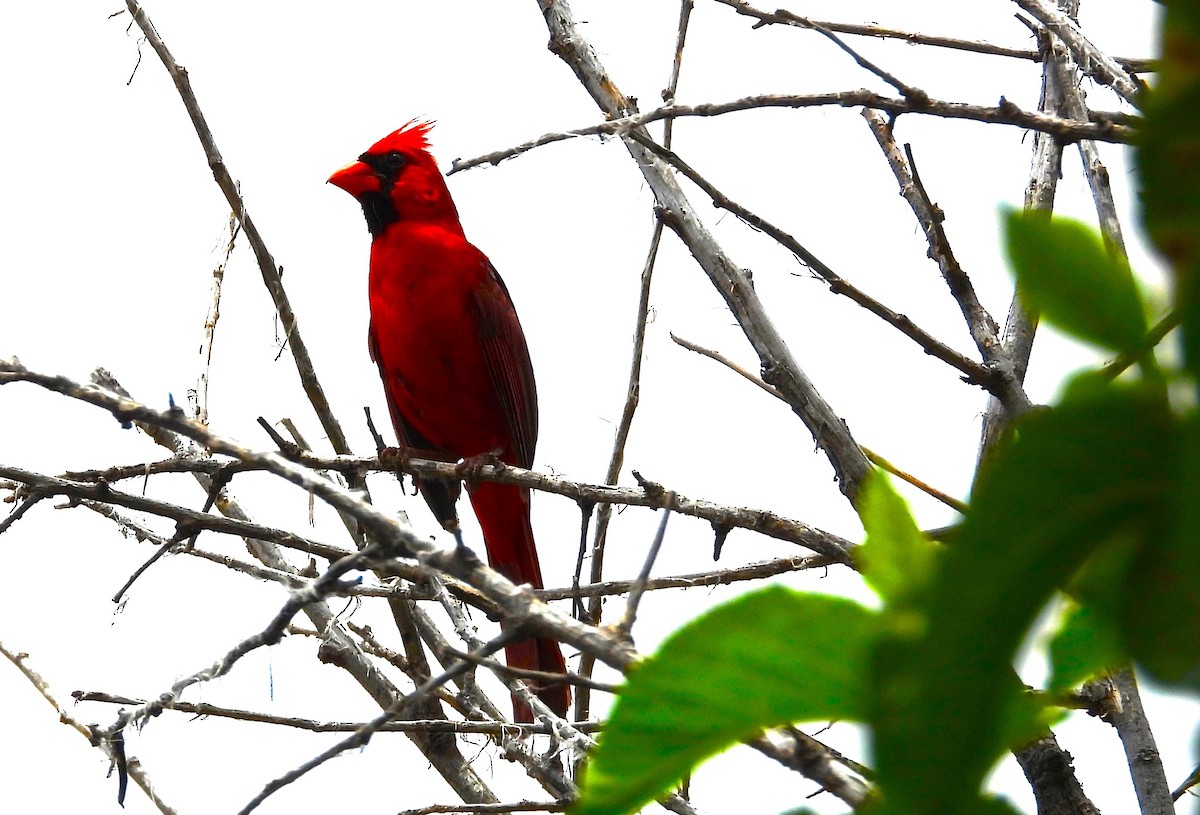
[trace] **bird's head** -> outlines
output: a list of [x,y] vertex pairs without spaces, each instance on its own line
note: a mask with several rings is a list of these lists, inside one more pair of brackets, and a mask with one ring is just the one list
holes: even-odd
[[444,180],[429,149],[427,134],[433,122],[413,120],[374,144],[356,160],[335,172],[327,181],[355,196],[362,206],[369,230],[374,237],[379,235],[395,222],[436,223],[461,232],[456,210]]

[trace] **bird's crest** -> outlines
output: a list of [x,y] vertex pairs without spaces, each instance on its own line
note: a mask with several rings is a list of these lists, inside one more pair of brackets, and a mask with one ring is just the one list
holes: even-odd
[[410,150],[428,151],[429,146],[427,135],[434,125],[434,121],[418,119],[413,119],[406,123],[400,128],[382,139],[373,146],[369,152],[379,154],[393,150],[403,151]]

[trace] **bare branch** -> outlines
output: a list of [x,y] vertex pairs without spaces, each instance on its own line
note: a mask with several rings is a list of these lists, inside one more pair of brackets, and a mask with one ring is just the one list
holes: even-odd
[[247,237],[255,256],[265,285],[273,300],[304,389],[335,451],[339,453],[350,452],[345,436],[330,407],[299,329],[298,322],[282,284],[281,271],[249,214],[237,183],[233,178],[220,152],[191,86],[186,69],[178,64],[137,0],[126,0],[126,5],[132,17],[163,64],[175,85],[206,155],[208,166]]
[[[502,464],[487,464],[473,471],[473,477],[563,496],[579,503],[633,506],[671,510],[679,514],[699,518],[719,527],[742,528],[796,544],[847,563],[845,553],[852,544],[843,538],[767,511],[719,505],[700,499],[694,499],[666,490],[662,492],[578,482]],[[248,461],[225,461],[185,458],[176,458],[163,461],[67,473],[64,480],[35,475],[16,468],[0,468],[0,476],[10,472],[9,477],[52,488],[54,493],[99,499],[100,493],[82,486],[72,487],[66,480],[112,482],[151,473],[188,472],[214,474],[262,470],[265,466]],[[404,472],[424,478],[454,480],[461,478],[461,473],[454,463],[412,458],[399,463],[381,461],[375,457],[320,457],[296,451],[288,459],[313,469],[355,473],[373,471]],[[291,543],[286,538],[290,533],[278,532],[271,538],[283,545],[317,554],[311,547],[326,547],[336,559],[348,551],[300,538]],[[142,507],[127,503],[123,492],[120,503],[124,505],[202,524],[204,519],[188,509],[176,515],[154,509],[159,504],[149,501]],[[248,534],[244,531],[230,530],[231,534]]]
[[[909,473],[897,467],[889,461],[864,445],[861,450],[872,464],[896,476],[939,501],[961,513],[966,512],[966,505]],[[684,348],[709,358],[721,364],[774,397],[782,401],[782,397],[774,388],[719,353],[671,334],[672,340]]]
[[944,214],[929,196],[916,171],[909,146],[905,146],[906,155],[902,153],[893,136],[892,123],[885,120],[877,111],[867,109],[862,112],[896,178],[901,194],[909,204],[929,244],[928,256],[936,262],[947,285],[959,306],[977,348],[985,359],[993,358],[1000,345],[997,324],[980,302],[969,277],[955,258],[942,226]]
[[[163,704],[164,709],[201,717],[216,717],[291,728],[312,732],[355,732],[363,726],[363,722],[320,722],[315,720],[282,716],[255,711],[224,707],[207,703],[194,703],[172,700]],[[548,725],[537,723],[486,722],[438,719],[391,721],[380,727],[378,732],[411,732],[498,735],[502,733],[527,734],[548,734],[553,731]],[[76,702],[91,702],[127,705],[144,705],[146,700],[97,691],[76,691],[71,694]],[[574,725],[584,732],[599,732],[603,727],[597,722],[581,722]]]
[[396,815],[434,815],[438,813],[460,813],[486,815],[520,812],[560,812],[566,809],[567,804],[556,802],[543,802],[521,801],[520,802],[480,805],[451,804],[443,805],[434,805],[401,811]]
[[709,117],[762,108],[803,108],[833,106],[877,109],[896,116],[910,113],[1018,127],[1050,135],[1059,143],[1068,144],[1085,138],[1108,142],[1129,143],[1133,137],[1133,128],[1098,115],[1091,122],[1079,122],[1046,113],[1026,111],[1004,98],[994,107],[932,99],[921,101],[880,95],[864,89],[812,94],[769,94],[749,96],[725,102],[691,105],[671,104],[643,113],[627,112],[602,123],[567,131],[548,133],[519,145],[468,159],[457,159],[452,162],[450,174],[484,165],[494,165],[535,148],[559,141],[586,136],[624,135],[655,121],[684,117]]
[[[1064,44],[1044,30],[1039,37],[1044,52],[1042,85],[1039,111],[1066,116],[1066,96],[1078,81],[1077,71]],[[1061,167],[1063,144],[1045,133],[1037,133],[1034,139],[1032,165],[1024,203],[1025,209],[1052,211]],[[1031,355],[1038,322],[1037,315],[1029,312],[1014,291],[1001,337],[1003,345],[1013,367],[1013,377],[1023,383]],[[995,448],[1011,418],[1005,405],[994,398],[989,400],[984,416],[978,459],[983,462]]]
[[68,725],[102,751],[114,763],[119,762],[123,764],[123,768],[160,812],[164,815],[175,815],[176,810],[168,804],[160,797],[141,762],[136,757],[125,756],[114,751],[113,745],[106,740],[96,738],[93,727],[82,723],[60,704],[51,691],[49,683],[35,670],[28,664],[29,653],[12,651],[0,641],[0,652],[19,670],[38,692],[55,710],[61,723]]
[[1101,83],[1110,87],[1126,101],[1136,106],[1140,104],[1138,97],[1142,85],[1127,73],[1123,67],[1098,48],[1083,34],[1075,20],[1053,3],[1046,0],[1013,0],[1023,9],[1029,13],[1065,43],[1075,61],[1087,74]]
[[[827,21],[815,21],[792,13],[783,9],[772,12],[757,9],[742,0],[715,0],[742,14],[756,19],[755,28],[776,24],[805,28],[822,27],[835,32],[874,38],[898,39],[910,44],[931,46],[980,54],[1020,59],[1037,62],[1042,61],[1042,51],[1004,47],[985,42],[896,30],[872,24],[857,24]],[[1154,71],[1155,59],[1116,57],[1116,61],[1131,72]]]
[[656,533],[646,556],[641,570],[631,589],[623,615],[616,625],[616,630],[623,636],[630,637],[633,624],[636,620],[638,606],[642,596],[646,592],[650,577],[650,573],[661,549],[670,515],[670,510],[665,510],[662,515]]
[[847,804],[856,809],[868,801],[868,787],[862,780],[847,773],[839,765],[841,756],[810,736],[795,728],[790,727],[766,734],[749,743],[751,747],[820,784],[825,789]]
[[194,400],[194,417],[203,424],[208,424],[208,392],[210,380],[212,355],[215,342],[215,333],[220,314],[220,304],[225,271],[233,251],[237,237],[241,230],[241,225],[235,213],[231,213],[229,219],[229,237],[221,261],[212,272],[211,299],[204,325],[203,338],[200,349],[202,365]]
[[[246,815],[259,807],[269,796],[346,751],[365,746],[374,734],[389,722],[404,715],[410,706],[466,669],[470,663],[460,662],[452,668],[429,680],[372,720],[359,728],[354,733],[299,767],[272,781],[244,807],[239,811],[238,815]],[[503,647],[508,638],[505,633],[488,643],[481,655],[485,655]]]
[[[30,509],[46,496],[33,491],[26,495],[14,509],[0,521],[0,535],[6,531]],[[6,489],[6,486],[0,486],[0,489]]]
[[[640,383],[652,277],[663,232],[662,218],[656,218],[650,246],[642,272],[628,387],[620,421],[615,436],[605,479],[607,485],[616,485],[624,463],[624,453],[640,397]],[[600,501],[596,516],[596,528],[590,553],[591,559],[589,582],[595,584],[602,580],[605,550],[613,503]],[[673,95],[678,73],[691,0],[684,0],[677,45],[675,68],[672,73],[672,80],[663,96]],[[589,714],[590,694],[585,688],[575,695],[576,719],[585,719]],[[594,624],[600,624],[603,606],[601,597],[593,595],[593,601],[588,606],[583,619]],[[579,588],[585,553],[584,546],[585,539],[581,538],[580,551],[575,573],[574,585]],[[578,668],[583,675],[590,676],[594,666],[594,660],[585,654]],[[670,139],[669,120],[664,139]],[[575,597],[582,598],[582,592]]]
[[[822,555],[784,558],[733,568],[683,575],[654,578],[647,581],[644,588],[649,591],[676,588],[693,588],[707,586],[724,585],[747,580],[759,580],[789,572],[829,566],[839,562]],[[578,588],[543,589],[535,591],[535,595],[544,600],[568,599],[578,594],[585,596],[599,596],[623,594],[632,590],[636,581],[625,580],[591,584]]]
[[255,452],[188,419],[179,408],[160,412],[93,385],[83,385],[65,377],[32,372],[15,360],[0,358],[0,384],[23,380],[110,411],[119,421],[141,421],[179,433],[218,453],[233,456],[256,465],[312,493],[325,502],[354,516],[378,541],[372,545],[391,555],[415,557],[428,567],[445,571],[480,590],[516,621],[526,622],[534,631],[561,639],[582,649],[594,651],[598,657],[619,670],[628,666],[636,656],[632,650],[602,630],[583,624],[536,600],[528,587],[518,587],[480,561],[467,547],[444,548],[414,533],[406,524],[360,499],[356,494],[274,453]]
[[714,205],[732,212],[748,224],[770,236],[794,254],[800,262],[828,283],[831,292],[843,295],[884,321],[918,344],[926,353],[944,362],[963,373],[965,381],[982,387],[1013,406],[1019,412],[1028,408],[1028,399],[1019,385],[1014,386],[1001,367],[992,368],[970,359],[941,342],[915,324],[905,315],[891,309],[845,280],[801,244],[791,235],[728,198],[676,154],[648,141],[637,132],[629,135],[661,157],[699,186],[712,198]]
[[1143,707],[1135,675],[1131,667],[1113,673],[1110,680],[1122,699],[1119,708],[1110,711],[1106,719],[1116,729],[1122,743],[1139,805],[1141,815],[1175,815],[1174,799],[1164,771],[1163,763]]

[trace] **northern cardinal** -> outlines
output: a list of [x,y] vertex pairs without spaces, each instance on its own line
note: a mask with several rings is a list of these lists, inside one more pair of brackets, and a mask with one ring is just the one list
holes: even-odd
[[[381,376],[396,435],[406,448],[454,461],[492,455],[509,464],[529,469],[533,461],[538,429],[537,399],[533,372],[525,338],[508,290],[488,258],[466,238],[448,188],[429,150],[427,135],[432,123],[414,121],[390,134],[328,179],[360,202],[372,237],[369,278],[370,325],[369,348]],[[531,527],[528,491],[514,486],[468,481],[468,495],[483,532],[490,565],[513,581],[541,588],[543,583]],[[510,667],[560,673],[567,671],[560,646],[551,638],[522,640],[505,648]],[[458,482],[420,481],[420,491],[441,524],[449,530],[457,530]],[[558,715],[565,716],[570,697],[566,684],[533,684],[538,696]],[[530,709],[514,697],[514,720],[532,721]]]

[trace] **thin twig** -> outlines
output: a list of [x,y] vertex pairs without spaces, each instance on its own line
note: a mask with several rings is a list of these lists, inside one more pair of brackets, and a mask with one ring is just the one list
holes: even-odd
[[[787,557],[730,568],[655,578],[648,580],[644,589],[650,591],[707,587],[768,578],[791,572],[845,564],[824,555]],[[259,565],[193,547],[182,554],[209,561],[257,579],[276,582],[290,589],[307,588],[315,575],[308,577]],[[533,595],[545,601],[572,599],[577,596],[598,597],[626,594],[636,585],[634,580],[617,580],[570,587],[535,589]],[[339,596],[358,597],[404,597],[411,600],[435,600],[435,594],[414,585],[394,586],[361,584],[345,587],[335,593]],[[109,505],[87,500],[79,500],[80,505],[114,521],[126,532],[160,546],[171,542],[136,521],[118,513]],[[391,662],[407,674],[408,669],[404,656],[383,647],[352,622],[348,626],[363,638],[366,650]],[[474,605],[482,605],[487,601],[471,588],[453,579],[446,579],[445,584],[451,594]],[[418,579],[425,570],[415,565],[407,578]],[[402,573],[406,571],[401,561],[394,561],[391,568]],[[896,476],[904,478],[907,474],[896,471]]]
[[208,392],[210,381],[212,355],[215,342],[215,333],[220,314],[220,307],[222,288],[225,272],[235,246],[236,239],[242,227],[236,216],[236,212],[230,212],[228,225],[229,237],[220,263],[214,268],[210,302],[204,325],[203,337],[200,349],[202,362],[195,399],[194,412],[195,418],[203,424],[209,424],[208,404]]
[[[1041,31],[1038,38],[1044,51],[1042,84],[1038,111],[1066,117],[1066,95],[1078,82],[1078,76],[1065,45],[1047,32]],[[1045,133],[1037,133],[1034,138],[1032,164],[1024,202],[1025,210],[1053,211],[1057,182],[1061,174],[1063,143]],[[1023,382],[1029,363],[1038,323],[1038,315],[1030,311],[1014,291],[1001,337],[1004,349],[1013,367],[1012,372],[1017,381]],[[981,464],[990,456],[1009,425],[1011,417],[1005,405],[993,397],[988,402],[983,419],[978,459]]]
[[630,594],[626,602],[624,613],[615,629],[621,634],[627,637],[631,637],[632,628],[636,620],[638,606],[650,580],[650,574],[660,552],[665,536],[666,527],[670,517],[670,510],[665,510],[662,514],[655,536],[648,551],[641,570],[631,589]]
[[[118,758],[109,742],[96,738],[92,727],[84,724],[74,717],[56,698],[51,691],[49,683],[28,664],[29,653],[13,651],[0,642],[0,652],[19,670],[38,692],[56,711],[60,722],[69,726],[106,754],[111,761],[116,762]],[[132,756],[123,756],[123,765],[125,770],[147,797],[163,815],[175,815],[176,811],[161,798],[140,761]]]
[[36,504],[48,496],[35,491],[30,494],[26,494],[17,506],[2,520],[0,520],[0,534],[3,534],[9,528]]
[[567,684],[577,687],[583,687],[611,694],[617,692],[617,686],[610,683],[599,682],[589,678],[570,673],[564,674],[511,667],[496,660],[480,657],[455,649],[449,649],[448,653],[459,659],[465,660],[489,669],[494,673],[506,675],[526,682],[535,681],[542,684]]
[[[381,708],[388,708],[401,698],[400,689],[370,659],[325,601],[306,605],[303,611],[316,630],[322,631],[321,660],[345,670]],[[410,733],[406,735],[453,790],[465,801],[494,802],[499,800],[472,765],[466,760],[454,740],[432,741],[430,735]],[[158,424],[134,419],[134,423],[157,443],[180,457],[205,457],[209,451],[191,439]],[[315,564],[310,563],[302,573],[283,556],[276,543],[250,535],[244,538],[249,551],[268,568],[291,574],[316,574]],[[250,515],[227,490],[219,495],[217,508],[227,519],[255,526]],[[130,396],[107,370],[97,369],[92,376],[93,382],[102,388],[126,399]],[[211,493],[215,478],[201,472],[195,472],[194,477],[207,493]],[[346,553],[336,549],[334,559]],[[369,500],[364,490],[360,496],[362,500]]]
[[[275,792],[292,783],[323,764],[349,750],[365,746],[374,734],[387,723],[404,715],[407,708],[469,667],[470,663],[461,662],[429,680],[401,699],[394,705],[341,741],[299,767],[273,780],[245,806],[239,811],[238,815],[248,815]],[[501,649],[508,640],[507,635],[503,634],[489,642],[478,655],[483,656]]]
[[186,436],[218,453],[254,462],[282,479],[316,495],[331,506],[349,511],[378,540],[370,547],[394,555],[414,556],[430,568],[442,570],[475,587],[497,604],[505,614],[530,626],[532,630],[594,652],[602,659],[620,670],[637,658],[635,652],[612,635],[579,622],[534,599],[531,589],[518,586],[486,566],[467,547],[443,547],[413,532],[407,524],[363,500],[350,491],[275,454],[255,452],[188,419],[180,409],[158,411],[95,386],[78,383],[68,378],[32,372],[14,360],[0,358],[0,383],[25,381],[108,410],[120,421],[146,422]]
[[[473,475],[480,480],[514,485],[562,496],[580,503],[623,505],[672,510],[677,513],[698,518],[717,526],[742,528],[807,547],[816,552],[839,559],[850,544],[845,539],[767,511],[720,505],[674,493],[673,503],[667,504],[667,493],[648,493],[643,489],[591,484],[573,481],[505,465],[482,465]],[[222,461],[182,458],[95,470],[70,472],[58,479],[0,465],[0,475],[51,488],[54,493],[101,499],[94,485],[82,484],[73,486],[71,482],[114,481],[141,476],[145,473],[188,472],[212,474],[260,470],[266,467],[251,461]],[[452,480],[462,478],[456,464],[414,458],[399,462],[381,462],[377,457],[321,457],[297,453],[289,459],[312,469],[344,472],[391,471],[401,470],[424,478]],[[175,514],[159,512],[163,505],[148,500],[144,506],[124,505],[203,524],[205,517],[188,510]],[[336,558],[346,553],[344,549],[299,538],[295,547],[314,554],[323,554],[310,547],[324,548]],[[122,504],[129,494],[120,493]],[[277,536],[291,535],[280,531]]]
[[[874,464],[961,513],[966,511],[966,505],[909,473],[905,472],[864,445],[861,452]],[[720,353],[691,342],[671,333],[672,340],[684,348],[709,358],[723,365],[766,392],[782,401],[782,397],[776,389],[764,382],[758,377],[730,360]]]
[[[640,382],[652,279],[664,228],[663,219],[656,214],[654,228],[641,277],[629,379],[622,415],[615,436],[605,480],[605,484],[616,485],[624,463],[624,452],[640,396]],[[682,61],[694,0],[681,0],[670,77],[662,94],[663,104],[674,104],[682,67]],[[591,554],[590,583],[594,585],[603,579],[604,556],[613,505],[603,501],[598,507]],[[590,709],[590,692],[585,688],[576,693],[576,719],[587,719]],[[602,597],[594,595],[584,618],[594,624],[600,624],[603,611]],[[595,660],[585,653],[580,660],[579,673],[590,677]],[[666,119],[664,123],[663,144],[670,147],[673,137],[674,119]],[[581,539],[581,548],[575,583],[579,584],[578,577],[582,570],[583,552]]]
[[907,316],[889,308],[845,280],[788,233],[727,197],[676,154],[650,142],[634,132],[630,137],[638,141],[694,182],[711,197],[714,205],[731,212],[751,226],[765,233],[789,250],[805,266],[826,282],[833,293],[843,295],[884,321],[913,341],[927,354],[946,363],[962,373],[966,382],[982,387],[1020,410],[1029,403],[1021,389],[1004,384],[1004,372],[971,359],[946,345],[918,326]]
[[[355,732],[363,726],[363,722],[320,722],[316,720],[282,716],[256,711],[225,707],[204,702],[197,703],[173,700],[163,703],[163,709],[200,717],[212,717],[272,725],[313,732]],[[378,732],[411,732],[498,735],[502,733],[531,734],[548,734],[553,731],[549,725],[534,723],[459,721],[438,719],[434,720],[393,720],[381,726]],[[76,702],[95,702],[129,706],[145,704],[147,700],[96,691],[77,691],[72,694]],[[599,732],[603,727],[597,722],[581,722],[574,725],[585,732]]]
[[349,453],[349,448],[345,436],[330,407],[300,332],[298,322],[282,284],[280,270],[248,212],[237,183],[229,172],[191,86],[186,70],[177,63],[138,0],[126,0],[126,5],[133,19],[161,61],[173,81],[205,152],[209,168],[246,235],[257,261],[265,285],[273,300],[304,389],[334,450],[339,453]]
[[[930,35],[887,28],[872,24],[859,24],[825,21],[816,21],[801,17],[783,9],[772,12],[757,9],[742,0],[715,0],[742,14],[756,19],[755,28],[776,24],[806,28],[820,26],[835,32],[874,38],[898,39],[910,44],[931,46],[980,54],[1020,59],[1036,62],[1042,61],[1042,53],[1038,50],[1011,48],[980,41]],[[1116,57],[1116,61],[1131,72],[1145,72],[1154,70],[1156,60],[1145,58]]]
[[[678,588],[694,588],[708,586],[725,585],[748,580],[760,580],[790,572],[830,566],[837,563],[824,555],[791,557],[726,569],[649,579],[645,585],[645,590],[650,591]],[[583,587],[578,591],[585,596],[604,596],[624,594],[634,589],[635,581],[625,580],[591,584]],[[544,600],[569,599],[576,591],[574,587],[567,588],[535,590],[535,595]]]
[[485,165],[497,165],[503,161],[547,144],[580,137],[623,135],[656,121],[684,117],[710,117],[763,108],[803,108],[818,107],[873,108],[897,116],[908,113],[1012,126],[1048,134],[1064,145],[1086,138],[1107,142],[1130,143],[1134,135],[1134,128],[1098,114],[1090,122],[1079,122],[1047,113],[1027,111],[1003,97],[995,107],[933,99],[920,102],[900,97],[889,97],[863,89],[845,91],[808,94],[765,94],[748,96],[733,100],[693,105],[670,104],[645,112],[627,112],[604,122],[570,130],[548,133],[518,145],[467,159],[454,159],[447,175]]
[[1160,344],[1167,335],[1181,324],[1182,318],[1181,313],[1177,310],[1172,310],[1149,330],[1143,342],[1137,347],[1129,351],[1123,352],[1101,368],[1101,372],[1108,377],[1114,379]]
[[560,812],[565,810],[568,804],[560,802],[547,802],[519,801],[521,802],[476,805],[458,804],[434,805],[400,811],[396,815],[435,815],[441,813],[463,813],[469,815],[488,815],[521,812]]
[[965,514],[968,509],[967,504],[932,486],[922,480],[903,470],[868,448],[863,447],[864,453],[872,463],[881,469],[895,476],[961,514]]
[[929,247],[928,254],[938,265],[940,271],[961,311],[978,350],[985,360],[999,348],[998,326],[979,300],[969,277],[957,261],[942,227],[944,215],[928,194],[917,173],[910,146],[906,144],[903,155],[894,138],[892,124],[876,111],[865,109],[863,114],[894,174],[902,195],[908,203],[925,235]]
[[173,504],[114,489],[103,484],[70,481],[0,464],[0,474],[34,486],[48,495],[62,495],[77,499],[83,499],[112,504],[169,518],[192,529],[204,529],[264,541],[268,541],[290,548],[334,560],[349,554],[350,550],[326,544],[288,532],[232,518],[205,514]]

